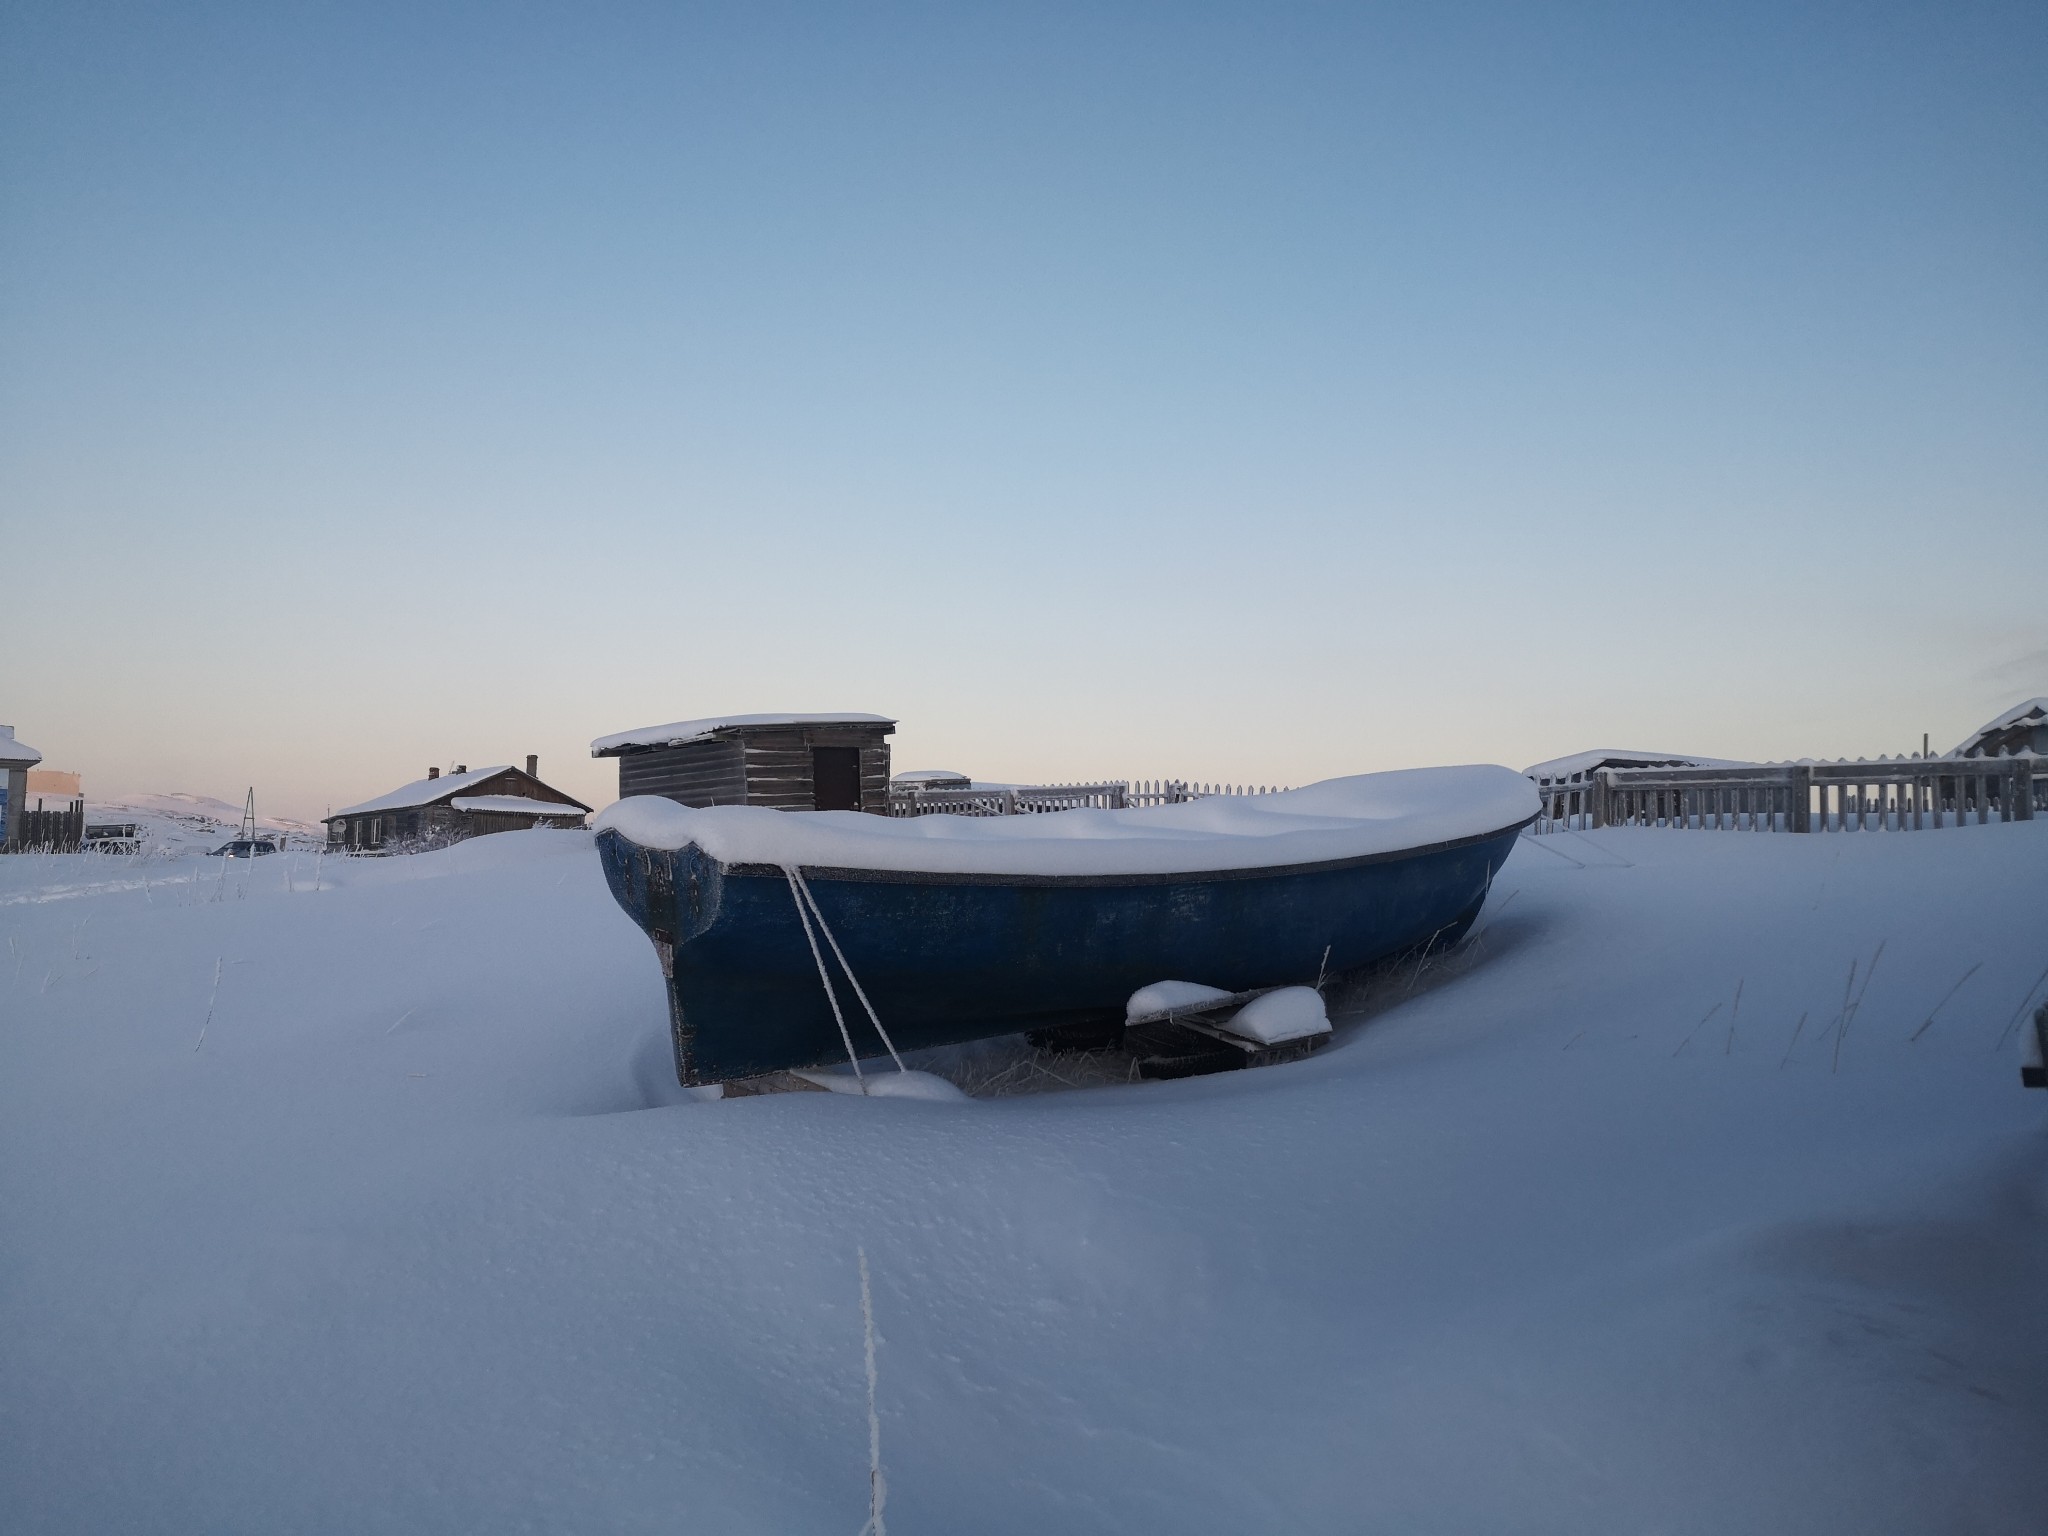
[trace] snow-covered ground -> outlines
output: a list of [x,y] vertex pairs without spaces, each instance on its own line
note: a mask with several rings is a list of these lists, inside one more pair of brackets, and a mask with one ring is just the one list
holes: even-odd
[[655,958],[605,892],[587,832],[506,833],[408,859],[0,858],[0,1525],[18,1532],[857,1531],[867,1514],[867,1423],[857,1249],[873,1269],[888,1527],[913,1532],[2039,1532],[2048,1486],[2048,1095],[2021,1090],[2011,1023],[2048,962],[2048,822],[1913,834],[1809,836],[1632,831],[1523,840],[1497,884],[1472,957],[1303,1062],[1234,1076],[949,1103],[815,1093],[701,1103],[673,1086]]

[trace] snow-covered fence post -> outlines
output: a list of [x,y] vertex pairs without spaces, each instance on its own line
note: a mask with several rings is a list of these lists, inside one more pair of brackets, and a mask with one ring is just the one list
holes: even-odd
[[1788,830],[1797,833],[1810,833],[1812,829],[1812,800],[1813,774],[1809,765],[1792,765],[1790,782]]

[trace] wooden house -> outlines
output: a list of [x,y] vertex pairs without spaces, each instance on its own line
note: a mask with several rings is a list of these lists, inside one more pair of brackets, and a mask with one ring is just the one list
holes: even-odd
[[689,806],[752,805],[788,810],[850,810],[888,814],[892,718],[868,714],[757,714],[675,722],[603,737],[592,743],[592,756],[618,758],[620,798],[652,794]]
[[1623,749],[1596,749],[1533,765],[1524,770],[1525,776],[1540,783],[1575,784],[1590,782],[1600,770],[1608,768],[1694,768],[1747,766],[1734,760]]
[[0,848],[15,844],[21,840],[23,813],[26,807],[28,772],[43,759],[39,751],[16,739],[12,725],[0,725]]
[[1947,755],[1962,758],[2011,756],[2029,753],[2048,756],[2048,696],[2028,700],[2005,712],[1979,729]]
[[542,826],[581,827],[591,808],[537,779],[537,757],[528,755],[524,771],[506,764],[472,771],[460,765],[449,775],[430,767],[426,777],[374,799],[333,813],[326,818],[329,846],[341,851],[417,852],[480,835]]

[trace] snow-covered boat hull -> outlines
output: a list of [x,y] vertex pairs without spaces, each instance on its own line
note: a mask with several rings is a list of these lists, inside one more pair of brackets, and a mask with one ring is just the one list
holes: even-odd
[[[838,945],[900,1051],[1034,1030],[1118,1023],[1132,991],[1166,977],[1192,980],[1231,991],[1295,983],[1356,969],[1425,943],[1452,941],[1472,922],[1519,829],[1517,824],[1419,847],[1288,866],[1161,874],[1001,875],[804,866],[802,873]],[[665,972],[678,1077],[685,1084],[712,1083],[845,1060],[845,1050],[784,869],[774,864],[723,863],[692,842],[676,848],[643,846],[614,828],[602,828],[597,841],[610,887],[622,906],[654,941]],[[825,950],[855,1048],[862,1056],[883,1055],[884,1047]]]

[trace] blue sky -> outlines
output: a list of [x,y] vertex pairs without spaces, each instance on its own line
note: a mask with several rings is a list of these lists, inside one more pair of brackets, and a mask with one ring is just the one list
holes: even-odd
[[1600,744],[1778,757],[1943,748],[2012,700],[2048,690],[2048,92],[2048,12],[2037,6],[102,6],[13,4],[0,11],[0,510],[10,571],[0,717],[96,791],[192,789],[315,815],[441,764],[543,756],[544,775],[586,798],[610,796],[589,738],[650,721],[732,711],[852,708],[900,715],[897,762],[1021,778],[1161,775],[1280,782],[1425,762],[1535,759]]

